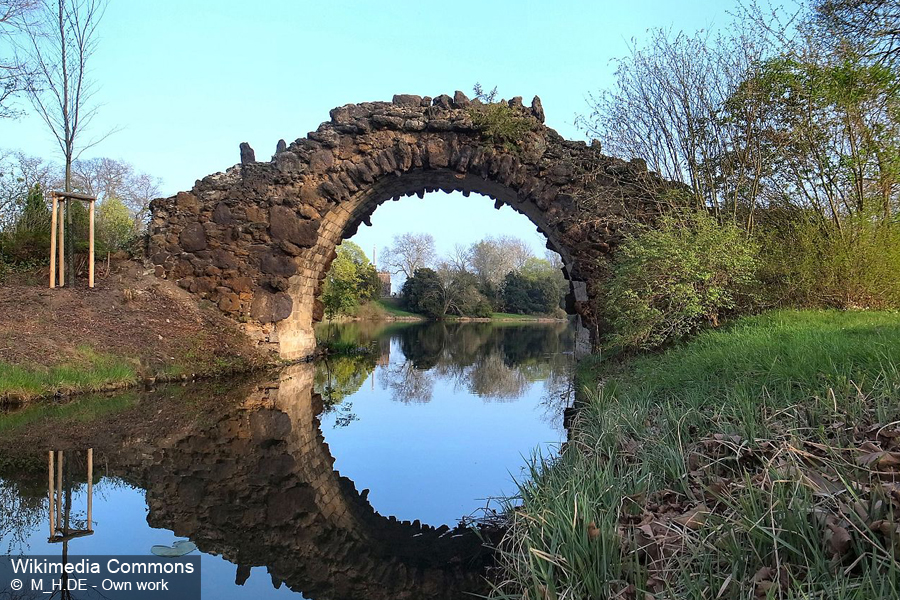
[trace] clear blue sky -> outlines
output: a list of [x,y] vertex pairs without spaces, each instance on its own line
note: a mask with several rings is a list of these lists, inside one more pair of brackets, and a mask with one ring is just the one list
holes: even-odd
[[[164,195],[191,188],[195,180],[239,162],[238,143],[248,141],[261,159],[270,157],[279,138],[291,141],[315,129],[335,106],[359,101],[388,100],[397,92],[434,96],[459,89],[469,94],[475,81],[498,89],[503,98],[541,96],[549,125],[571,140],[585,137],[573,126],[576,115],[587,111],[586,94],[610,85],[615,67],[611,60],[626,53],[630,38],[644,39],[648,28],[658,26],[689,30],[721,26],[728,21],[733,0],[633,0],[627,3],[592,0],[499,1],[461,0],[450,2],[337,0],[248,2],[244,0],[112,0],[102,23],[100,45],[90,70],[98,86],[95,99],[103,105],[84,140],[117,126],[123,129],[84,155],[122,159],[162,179]],[[544,241],[527,220],[508,209],[495,212],[489,200],[442,194],[385,205],[374,214],[372,228],[363,227],[355,239],[369,254],[374,243],[381,249],[396,232],[429,230],[418,224],[441,222],[440,230],[431,230],[443,252],[457,243],[470,243],[491,232],[525,238],[541,253]],[[0,123],[0,147],[55,158],[59,150],[36,116]]]

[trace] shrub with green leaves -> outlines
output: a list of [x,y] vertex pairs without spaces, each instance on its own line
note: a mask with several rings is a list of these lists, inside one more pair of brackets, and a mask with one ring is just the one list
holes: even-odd
[[97,209],[97,229],[98,245],[97,249],[98,253],[113,252],[126,249],[136,236],[134,220],[128,208],[121,199],[114,196],[103,198]]
[[436,319],[443,317],[446,312],[446,305],[445,301],[446,291],[437,272],[429,268],[420,268],[415,271],[413,277],[408,278],[404,283],[401,291],[401,295],[405,305],[410,311]]
[[787,218],[783,217],[760,234],[763,258],[760,275],[765,284],[768,304],[775,306],[884,309],[900,307],[900,221],[883,219],[880,215],[860,214],[845,217],[838,222],[821,220],[814,211],[799,211]]
[[49,254],[51,227],[51,214],[43,198],[43,191],[39,185],[34,185],[22,200],[21,211],[12,226],[0,232],[0,258],[11,264],[30,264],[47,260]]
[[331,265],[324,281],[322,291],[322,300],[327,318],[332,319],[339,314],[349,314],[362,303],[378,297],[381,285],[375,268],[358,245],[349,241],[344,241],[337,247],[336,256]]
[[658,228],[632,235],[619,248],[612,264],[612,272],[604,300],[603,312],[611,329],[607,337],[608,346],[618,349],[652,349],[690,333],[707,323],[716,325],[723,314],[750,306],[757,283],[757,246],[747,239],[744,232],[730,224],[723,225],[703,212],[664,216]]
[[536,122],[528,116],[518,113],[515,109],[504,103],[500,102],[480,105],[476,105],[469,109],[469,113],[476,128],[480,130],[482,136],[492,143],[506,146],[512,148],[518,145],[527,132],[531,131]]

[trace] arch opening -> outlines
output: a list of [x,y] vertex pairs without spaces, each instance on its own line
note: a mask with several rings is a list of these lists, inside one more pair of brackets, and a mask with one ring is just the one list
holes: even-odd
[[[317,244],[312,249],[312,276],[294,279],[288,291],[294,303],[294,312],[279,325],[279,339],[284,340],[286,335],[302,338],[290,343],[300,348],[299,354],[288,358],[296,358],[310,354],[315,348],[314,326],[324,318],[324,307],[321,301],[322,286],[338,247],[345,240],[353,240],[362,226],[373,226],[373,217],[380,207],[390,201],[411,202],[403,199],[416,197],[425,202],[445,201],[445,198],[433,198],[440,192],[450,195],[460,192],[464,197],[477,196],[486,203],[492,202],[495,210],[509,208],[516,213],[505,218],[525,217],[545,240],[544,248],[560,256],[563,276],[569,284],[564,304],[566,312],[576,317],[582,352],[589,350],[589,333],[581,324],[575,311],[575,289],[572,278],[573,258],[534,203],[523,202],[515,190],[505,185],[471,174],[461,174],[448,170],[417,170],[390,177],[360,192],[324,216]],[[440,223],[440,213],[449,207],[444,203],[435,210],[435,223]],[[431,226],[418,226],[417,231],[430,233]]]

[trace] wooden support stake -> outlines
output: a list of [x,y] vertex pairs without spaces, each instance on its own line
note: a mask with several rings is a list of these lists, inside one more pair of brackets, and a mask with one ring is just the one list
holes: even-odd
[[92,448],[87,449],[87,531],[93,531],[92,520],[92,487],[93,455]]
[[59,286],[63,287],[65,283],[64,252],[65,210],[68,205],[68,200],[59,202],[59,231],[58,254],[58,262]]
[[61,508],[62,500],[62,485],[63,463],[63,451],[57,451],[57,473],[56,496],[56,522],[59,527],[62,523],[62,512]]
[[49,452],[49,466],[48,470],[49,474],[48,480],[49,502],[49,519],[50,535],[51,537],[55,536],[55,517],[54,494],[54,453],[51,449]]
[[57,206],[58,202],[55,192],[51,192],[52,205],[51,220],[50,261],[50,265],[49,288],[55,288],[56,268],[56,239],[57,217]]
[[94,288],[95,250],[95,201],[89,201],[89,283],[89,287]]

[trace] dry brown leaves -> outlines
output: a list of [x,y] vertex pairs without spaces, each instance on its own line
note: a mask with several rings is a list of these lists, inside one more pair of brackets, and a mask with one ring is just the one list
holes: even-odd
[[[734,502],[749,486],[770,493],[776,485],[799,484],[811,490],[816,502],[809,516],[820,527],[823,548],[832,558],[832,568],[850,573],[865,555],[860,552],[875,545],[892,550],[900,560],[900,523],[894,520],[894,515],[900,515],[900,422],[867,427],[839,422],[831,428],[844,440],[852,440],[852,444],[830,445],[787,437],[777,440],[746,440],[737,435],[716,434],[697,443],[687,454],[689,472],[687,490],[680,493],[669,489],[627,498],[619,517],[618,536],[625,552],[636,555],[649,573],[646,590],[638,590],[631,585],[621,591],[623,598],[641,598],[643,594],[664,592],[678,575],[679,558],[705,541],[711,530],[703,529],[713,515],[717,526],[740,521]],[[803,579],[803,568],[798,565],[793,573],[790,566],[773,562],[758,569],[749,584],[756,597],[765,597],[773,588],[786,589],[793,577]],[[601,533],[593,522],[588,524],[588,536],[597,539]],[[626,441],[620,450],[630,453],[638,450]],[[731,582],[730,577],[721,588],[720,595]]]

